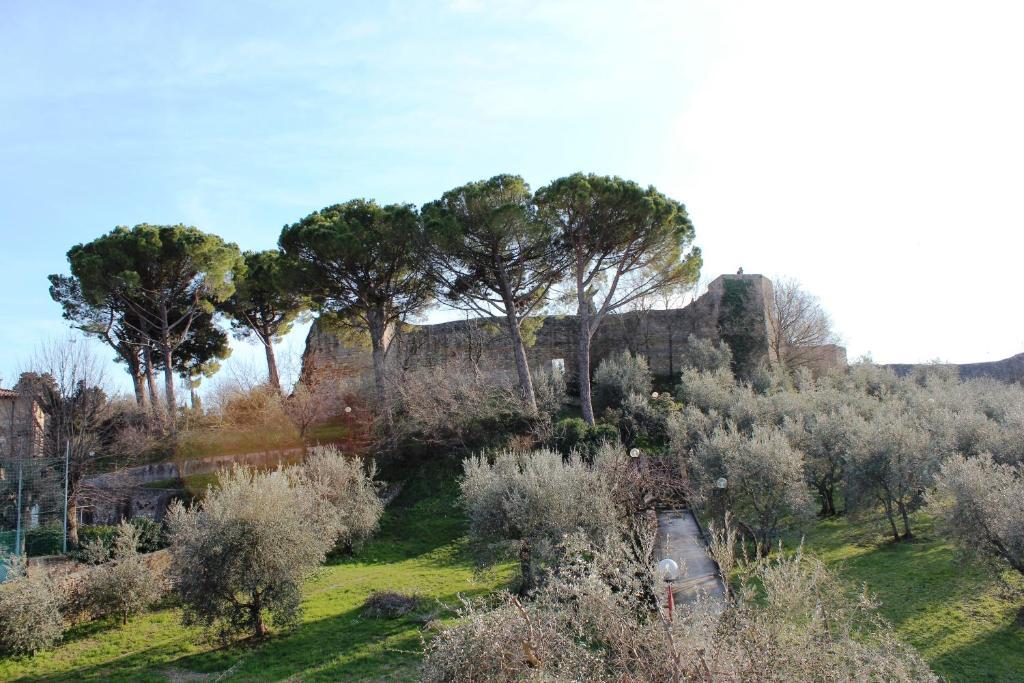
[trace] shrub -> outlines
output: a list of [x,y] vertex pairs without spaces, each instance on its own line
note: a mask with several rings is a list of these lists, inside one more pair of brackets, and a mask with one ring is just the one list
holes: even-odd
[[105,545],[110,546],[116,536],[118,531],[118,527],[113,525],[91,525],[79,529],[79,543],[82,545],[94,541],[99,541]]
[[110,560],[96,566],[89,570],[82,590],[87,608],[95,618],[118,617],[123,624],[127,622],[129,617],[142,612],[159,599],[162,592],[160,581],[139,553],[140,533],[136,525],[122,521],[114,541]]
[[620,439],[619,430],[613,425],[602,423],[590,426],[583,419],[574,417],[561,419],[554,426],[550,442],[552,447],[564,456],[576,452],[589,461],[598,448],[605,443],[618,443]]
[[10,655],[31,654],[50,647],[63,636],[64,626],[62,611],[62,598],[45,572],[28,576],[22,563],[13,567],[10,578],[0,585],[0,651]]
[[[521,681],[525,680],[590,681],[704,681],[773,680],[803,682],[834,680],[937,681],[920,656],[893,636],[890,628],[873,614],[874,604],[860,595],[851,595],[822,562],[799,553],[749,561],[735,559],[734,545],[718,541],[716,555],[737,571],[739,587],[723,606],[707,601],[677,606],[672,623],[661,612],[655,617],[639,591],[609,584],[608,576],[646,575],[646,568],[626,565],[597,549],[576,556],[526,603],[506,594],[494,602],[465,602],[459,622],[428,642],[422,672],[423,681]],[[609,565],[621,571],[608,573]]]
[[608,408],[617,408],[632,394],[638,394],[642,396],[650,396],[652,389],[651,374],[646,360],[641,356],[635,356],[626,351],[606,358],[600,362],[593,376],[593,400],[595,413],[600,414]]
[[383,505],[377,492],[378,485],[374,478],[374,469],[372,465],[367,468],[360,458],[347,458],[334,446],[314,447],[304,463],[292,471],[300,485],[315,493],[322,508],[320,514],[330,518],[337,534],[336,548],[348,551],[358,546],[376,531],[383,509]]
[[211,489],[200,507],[186,508],[178,501],[168,510],[168,526],[171,542],[170,579],[182,604],[184,624],[216,628],[222,639],[246,630],[261,638],[268,633],[266,614],[270,615],[276,627],[290,627],[297,623],[301,610],[301,582],[322,562],[338,537],[334,516],[327,515],[314,492],[294,482],[284,471],[258,472],[237,468],[219,475],[219,487]]
[[58,523],[39,526],[28,530],[25,534],[25,551],[27,556],[36,557],[61,554],[63,547],[63,525]]
[[670,416],[679,410],[678,406],[668,394],[660,394],[656,399],[637,394],[630,394],[623,403],[620,413],[619,430],[628,445],[638,444],[650,446],[667,444],[669,437],[669,426]]
[[702,372],[715,372],[719,370],[731,370],[733,357],[730,347],[722,342],[715,343],[707,339],[697,338],[692,333],[688,337],[682,353],[682,360],[683,366]]
[[574,450],[585,448],[589,425],[581,418],[572,417],[559,420],[553,427],[552,447],[564,455],[568,455]]
[[462,501],[470,520],[469,537],[479,559],[485,563],[514,557],[519,560],[524,592],[536,585],[546,568],[558,564],[559,544],[568,533],[580,533],[600,547],[622,532],[610,484],[599,469],[587,464],[576,453],[565,459],[557,452],[539,450],[529,453],[507,451],[496,454],[492,462],[481,456],[466,459],[461,483]]
[[161,549],[167,547],[166,541],[161,524],[145,517],[135,517],[130,520],[130,524],[137,530],[138,545],[137,550],[141,553],[150,553]]

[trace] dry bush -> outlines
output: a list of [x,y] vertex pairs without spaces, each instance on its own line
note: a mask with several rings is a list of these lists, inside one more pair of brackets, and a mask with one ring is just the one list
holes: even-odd
[[889,681],[937,681],[919,655],[898,641],[873,611],[874,604],[863,595],[851,594],[821,562],[800,553],[748,560],[734,557],[735,536],[728,531],[716,537],[716,556],[732,558],[724,563],[739,574],[738,586],[724,605],[706,600],[677,607],[672,623],[662,610],[654,610],[641,586],[650,572],[632,571],[621,556],[576,544],[566,555],[567,561],[527,603],[505,594],[495,602],[467,602],[461,611],[462,620],[427,643],[422,673],[422,681],[625,681],[659,683],[666,681]]
[[411,613],[418,609],[422,601],[420,597],[414,594],[410,595],[392,591],[374,591],[363,604],[361,614],[365,617],[378,619],[383,618],[396,618]]
[[413,442],[437,447],[470,449],[493,444],[495,439],[529,431],[532,424],[517,385],[513,379],[501,373],[488,375],[473,366],[453,363],[407,371],[394,379],[389,393],[393,402],[394,438],[402,442]]

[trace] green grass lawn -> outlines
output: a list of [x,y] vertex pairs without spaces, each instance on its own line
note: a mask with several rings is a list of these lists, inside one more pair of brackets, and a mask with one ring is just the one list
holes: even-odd
[[182,628],[178,610],[165,609],[131,620],[128,625],[92,624],[74,628],[58,648],[29,658],[0,660],[0,680],[134,681],[293,680],[312,681],[415,680],[421,645],[422,622],[416,614],[396,619],[362,618],[360,608],[367,596],[375,590],[414,592],[424,597],[423,613],[437,610],[442,617],[451,616],[437,601],[454,606],[460,594],[485,594],[509,583],[514,573],[509,565],[483,575],[476,573],[465,542],[465,520],[455,505],[456,487],[452,478],[416,479],[385,513],[380,533],[355,556],[330,563],[306,585],[303,623],[291,633],[276,634],[260,644],[238,643],[222,650],[199,630]]
[[886,537],[881,524],[854,522],[845,517],[819,522],[807,533],[805,546],[856,586],[864,584],[881,603],[880,610],[904,639],[918,649],[938,674],[948,681],[1024,681],[1024,625],[1014,623],[1018,612],[1024,602],[1024,580],[1010,569],[997,578],[978,565],[962,561],[953,545],[938,540],[928,518],[917,514],[915,542],[894,544]]

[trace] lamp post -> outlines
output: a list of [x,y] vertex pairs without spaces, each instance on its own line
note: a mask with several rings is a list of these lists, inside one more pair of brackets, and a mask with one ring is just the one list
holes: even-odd
[[674,581],[678,578],[679,572],[679,566],[677,562],[670,558],[666,558],[657,563],[658,570],[666,584],[667,594],[668,616],[670,623],[673,619],[674,602],[673,585]]

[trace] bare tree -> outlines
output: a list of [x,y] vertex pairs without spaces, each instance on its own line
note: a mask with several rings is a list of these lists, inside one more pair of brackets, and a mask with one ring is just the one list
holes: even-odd
[[815,365],[825,358],[823,346],[837,343],[837,337],[833,330],[831,319],[822,307],[817,297],[804,290],[797,280],[784,278],[773,283],[773,297],[770,314],[770,343],[772,351],[783,365],[791,370]]
[[299,431],[300,437],[304,439],[310,427],[338,414],[342,407],[342,397],[343,391],[338,378],[325,367],[310,367],[293,387],[292,393],[285,401],[284,410]]
[[118,439],[118,431],[132,426],[131,416],[108,399],[106,377],[102,363],[92,350],[90,342],[84,339],[68,336],[45,342],[38,347],[30,362],[33,372],[23,373],[22,379],[31,389],[47,418],[44,453],[55,470],[63,474],[66,460],[68,537],[70,545],[77,545],[77,503],[82,494],[86,478],[113,465],[115,461],[126,460],[134,453],[124,452],[124,446],[135,441]]

